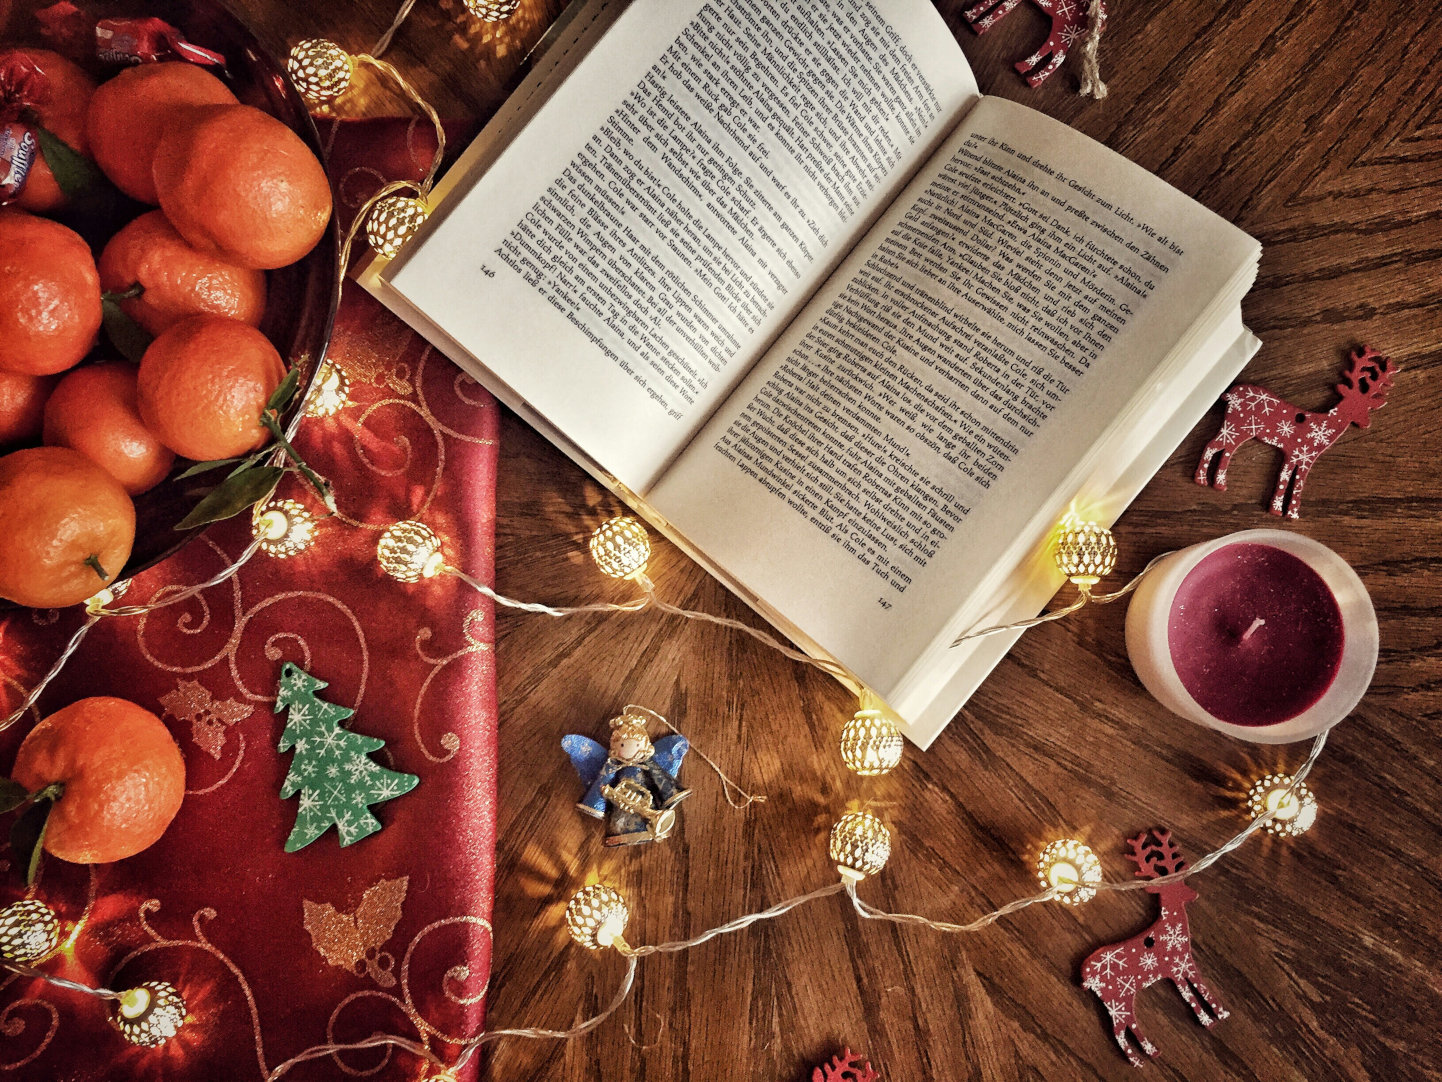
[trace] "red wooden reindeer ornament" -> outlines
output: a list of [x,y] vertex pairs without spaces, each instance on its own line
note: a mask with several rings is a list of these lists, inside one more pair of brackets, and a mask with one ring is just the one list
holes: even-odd
[[[1104,0],[1031,0],[1041,11],[1052,19],[1051,31],[1048,37],[1034,53],[1014,65],[1032,87],[1039,85],[1058,69],[1065,60],[1070,48],[1090,33],[1098,38],[1106,19]],[[964,16],[978,34],[984,33],[998,23],[1017,6],[1020,0],[981,0],[964,12]],[[1097,96],[1104,96],[1104,89]]]
[[[1201,1023],[1208,1027],[1229,1016],[1202,982],[1193,958],[1185,905],[1199,896],[1184,880],[1145,888],[1159,897],[1161,916],[1151,926],[1131,938],[1099,948],[1082,963],[1082,986],[1097,993],[1110,1015],[1115,1040],[1133,1064],[1140,1067],[1144,1062],[1127,1037],[1128,1031],[1143,1053],[1154,1057],[1158,1051],[1137,1026],[1134,1006],[1137,993],[1159,980],[1171,980]],[[1153,879],[1186,870],[1187,864],[1168,831],[1156,827],[1129,840],[1129,858],[1137,865],[1137,877]]]
[[1350,365],[1335,388],[1341,399],[1328,413],[1303,412],[1258,385],[1236,384],[1226,395],[1227,411],[1219,434],[1204,448],[1195,476],[1196,484],[1207,486],[1214,458],[1217,462],[1212,487],[1225,491],[1227,470],[1234,452],[1253,437],[1282,451],[1284,458],[1270,507],[1271,514],[1298,518],[1302,488],[1313,464],[1353,423],[1364,429],[1370,425],[1370,412],[1384,405],[1397,370],[1388,357],[1365,345],[1351,350]]

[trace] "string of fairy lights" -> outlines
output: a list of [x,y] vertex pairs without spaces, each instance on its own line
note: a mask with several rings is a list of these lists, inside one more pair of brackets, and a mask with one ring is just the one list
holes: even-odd
[[[570,897],[562,917],[572,940],[591,951],[614,949],[627,963],[614,997],[600,1012],[571,1029],[509,1029],[484,1031],[461,1043],[448,1061],[427,1046],[397,1035],[378,1034],[352,1044],[318,1044],[270,1070],[266,1082],[273,1082],[300,1063],[345,1051],[382,1047],[407,1049],[435,1069],[431,1082],[451,1082],[483,1045],[502,1038],[572,1039],[596,1028],[627,1001],[642,958],[686,950],[826,897],[844,893],[859,917],[927,927],[941,933],[975,932],[1032,905],[1050,901],[1079,906],[1100,892],[1147,889],[1199,873],[1260,832],[1293,838],[1313,826],[1319,805],[1305,780],[1327,740],[1323,733],[1296,774],[1270,773],[1256,780],[1246,796],[1247,826],[1185,871],[1151,880],[1105,881],[1096,852],[1075,838],[1056,838],[1034,856],[1034,874],[1041,889],[963,924],[877,909],[858,897],[858,884],[882,871],[893,852],[892,830],[870,810],[849,811],[834,823],[826,840],[840,880],[681,941],[632,947],[624,938],[631,907],[618,891],[602,882],[583,886]],[[654,611],[710,622],[751,635],[785,656],[836,675],[859,696],[858,708],[841,729],[837,746],[844,766],[863,778],[886,774],[901,763],[903,734],[885,703],[833,661],[804,654],[743,621],[680,608],[662,600],[646,572],[652,553],[647,529],[635,518],[619,514],[596,526],[587,545],[596,568],[610,578],[634,582],[642,593],[630,602],[559,607],[507,598],[446,561],[442,537],[417,519],[394,523],[380,534],[375,555],[381,571],[403,584],[421,584],[440,575],[454,577],[503,607],[556,617],[602,612]],[[430,214],[427,200],[444,154],[445,134],[436,112],[394,66],[379,59],[416,2],[407,0],[371,52],[352,55],[329,39],[305,39],[293,48],[286,67],[297,88],[314,106],[332,103],[347,91],[358,68],[369,66],[389,78],[434,124],[438,144],[431,167],[422,181],[388,183],[362,205],[343,243],[342,268],[360,230],[377,256],[395,256]],[[113,1005],[109,1020],[125,1040],[138,1047],[157,1048],[175,1037],[189,1021],[184,993],[169,981],[153,980],[120,990],[86,985],[38,969],[64,949],[80,927],[66,935],[52,907],[29,896],[0,910],[0,967]],[[227,580],[258,553],[281,560],[309,553],[334,520],[320,520],[304,503],[272,494],[252,509],[251,540],[233,561],[211,578],[141,605],[117,604],[129,582],[115,583],[86,602],[86,617],[49,671],[0,725],[1,732],[25,716],[100,619],[141,615],[185,600]],[[974,629],[958,636],[953,644],[1063,618],[1092,603],[1108,603],[1130,594],[1155,561],[1117,592],[1097,595],[1092,589],[1116,567],[1117,547],[1110,529],[1071,516],[1057,527],[1052,550],[1058,568],[1078,590],[1074,601],[1035,619]],[[327,358],[319,366],[302,407],[306,418],[318,422],[335,416],[350,403],[350,378],[339,364]],[[520,0],[464,0],[469,13],[489,22],[505,19],[517,9]]]

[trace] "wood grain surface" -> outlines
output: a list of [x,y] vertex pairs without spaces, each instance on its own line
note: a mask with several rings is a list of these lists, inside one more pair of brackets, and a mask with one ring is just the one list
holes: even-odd
[[[1150,895],[1104,896],[1086,907],[1038,906],[965,938],[862,922],[836,897],[684,954],[645,960],[631,1002],[592,1035],[568,1043],[509,1041],[489,1052],[484,1078],[804,1081],[812,1064],[844,1045],[866,1052],[891,1082],[1038,1079],[1422,1079],[1442,1077],[1442,918],[1439,611],[1439,326],[1442,322],[1442,13],[1400,0],[1113,0],[1102,57],[1111,96],[1096,104],[1077,98],[1072,66],[1032,91],[1010,68],[1045,36],[1046,22],[1025,4],[983,38],[964,25],[960,1],[940,5],[985,91],[1021,101],[1074,125],[1166,179],[1263,241],[1261,276],[1243,308],[1265,346],[1246,373],[1303,408],[1327,408],[1345,349],[1366,341],[1402,365],[1390,402],[1366,432],[1353,429],[1312,471],[1298,529],[1350,560],[1370,589],[1381,621],[1382,654],[1371,694],[1336,732],[1312,777],[1322,812],[1313,831],[1296,841],[1256,840],[1198,879],[1190,916],[1198,962],[1231,1019],[1207,1032],[1167,984],[1139,996],[1139,1019],[1163,1054],[1137,1075],[1118,1052],[1096,998],[1077,986],[1081,958],[1151,921]],[[1030,631],[941,738],[884,779],[860,780],[841,768],[836,737],[854,705],[835,683],[732,632],[652,614],[568,619],[501,615],[501,822],[492,1023],[568,1027],[610,998],[623,964],[570,945],[560,921],[566,897],[589,877],[603,876],[631,899],[633,944],[682,938],[832,881],[824,835],[843,809],[867,803],[894,826],[892,862],[861,893],[876,905],[963,920],[1034,889],[1029,861],[1046,840],[1075,834],[1097,848],[1109,877],[1127,877],[1123,838],[1153,824],[1167,825],[1194,858],[1243,825],[1240,798],[1254,776],[1300,762],[1304,749],[1241,744],[1168,716],[1138,684],[1127,662],[1120,605]],[[557,744],[566,731],[594,733],[628,700],[662,711],[768,801],[743,813],[731,810],[699,762],[686,766],[695,793],[672,840],[636,851],[602,852],[597,825],[575,813],[578,785]],[[509,595],[564,604],[629,598],[630,590],[601,579],[581,553],[587,532],[619,505],[522,423],[507,418],[501,458],[497,587]],[[387,54],[446,115],[486,118],[503,98],[526,51],[564,5],[531,0],[499,27],[466,16],[458,0],[420,3]],[[1181,447],[1117,526],[1123,579],[1158,553],[1240,529],[1278,525],[1265,511],[1278,458],[1260,445],[1239,453],[1225,494],[1194,486],[1190,475],[1217,411]],[[395,14],[388,0],[319,5],[243,0],[244,14],[276,50],[315,33],[364,49]],[[679,604],[750,619],[743,605],[676,551],[662,543],[650,570],[663,596]],[[396,101],[368,83],[345,112],[401,111]]]

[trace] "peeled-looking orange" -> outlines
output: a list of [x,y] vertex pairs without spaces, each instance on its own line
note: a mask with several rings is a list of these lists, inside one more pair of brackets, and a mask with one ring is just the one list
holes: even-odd
[[117,480],[78,451],[59,446],[22,449],[0,458],[0,597],[31,607],[61,607],[85,601],[113,581],[129,557],[135,533],[135,513],[131,499]]
[[133,496],[149,490],[166,477],[175,457],[142,422],[137,407],[137,367],[126,361],[86,365],[64,375],[45,406],[43,436],[46,445],[67,447],[77,450],[111,474]]
[[242,105],[196,107],[178,119],[157,146],[153,169],[159,203],[176,230],[196,248],[221,252],[238,265],[270,270],[296,262],[313,249],[324,233],[332,208],[330,186],[322,165],[300,137],[279,120],[255,108]]
[[34,375],[53,374],[78,364],[94,343],[102,320],[99,276],[88,245],[77,233],[58,223],[14,209],[0,207],[0,369]]
[[182,320],[158,336],[145,352],[139,368],[138,405],[142,421],[168,447],[183,457],[202,461],[240,456],[263,445],[270,435],[259,421],[266,403],[284,376],[285,366],[276,350],[260,331],[235,319],[203,315]]
[[194,64],[182,61],[138,65],[125,69],[99,86],[90,100],[85,129],[95,161],[115,185],[132,198],[155,206],[158,202],[152,171],[156,148],[165,132],[175,126],[185,111],[195,106],[235,104],[235,96],[215,75]]
[[185,771],[183,755],[163,722],[153,713],[127,700],[110,697],[93,697],[77,701],[40,721],[21,743],[11,777],[33,792],[57,782],[65,787],[49,813],[43,848],[58,859],[85,864],[113,862],[138,853],[158,840],[178,812],[184,797]]
[[101,285],[108,293],[125,293],[138,283],[143,289],[142,295],[119,302],[121,309],[154,336],[187,316],[204,313],[227,316],[255,326],[264,317],[266,283],[264,271],[240,267],[219,254],[195,249],[176,232],[159,209],[139,216],[114,235],[97,261]]

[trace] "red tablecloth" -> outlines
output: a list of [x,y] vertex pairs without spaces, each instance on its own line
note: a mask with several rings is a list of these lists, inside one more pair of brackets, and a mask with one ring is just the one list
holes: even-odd
[[[397,519],[420,518],[444,539],[448,560],[486,581],[492,579],[497,410],[485,392],[351,284],[329,354],[350,375],[352,404],[333,418],[306,422],[297,443],[314,467],[334,480],[340,515],[322,522],[312,549],[288,560],[259,554],[228,582],[150,616],[102,619],[40,702],[37,717],[85,695],[112,694],[134,700],[163,717],[185,754],[188,796],[161,842],[131,860],[89,868],[48,859],[34,894],[57,911],[68,947],[39,967],[76,980],[122,988],[155,978],[175,983],[188,1001],[190,1021],[176,1038],[156,1050],[131,1047],[109,1026],[107,1004],[30,979],[0,979],[0,1078],[67,1080],[181,1079],[214,1082],[256,1079],[307,1047],[387,1032],[423,1042],[449,1062],[456,1040],[480,1028],[490,964],[496,761],[493,617],[490,604],[452,577],[408,585],[384,577],[374,558],[379,532]],[[330,683],[322,697],[355,710],[346,727],[387,741],[375,760],[421,778],[414,791],[373,808],[384,829],[345,849],[333,831],[294,855],[282,852],[298,803],[278,796],[293,753],[276,752],[285,717],[272,712],[278,674],[288,660]],[[343,221],[383,178],[423,172],[432,145],[424,128],[402,122],[323,123]],[[51,663],[81,614],[22,610],[0,616],[0,698],[7,714]],[[215,574],[248,540],[249,516],[217,527],[135,581],[123,602],[138,603]],[[286,1079],[415,1079],[421,1066],[412,1053],[366,1051],[298,1066]],[[0,867],[0,905],[24,896],[23,871]],[[0,764],[8,766],[30,719],[0,736]],[[287,477],[280,492],[325,513],[304,488]]]

